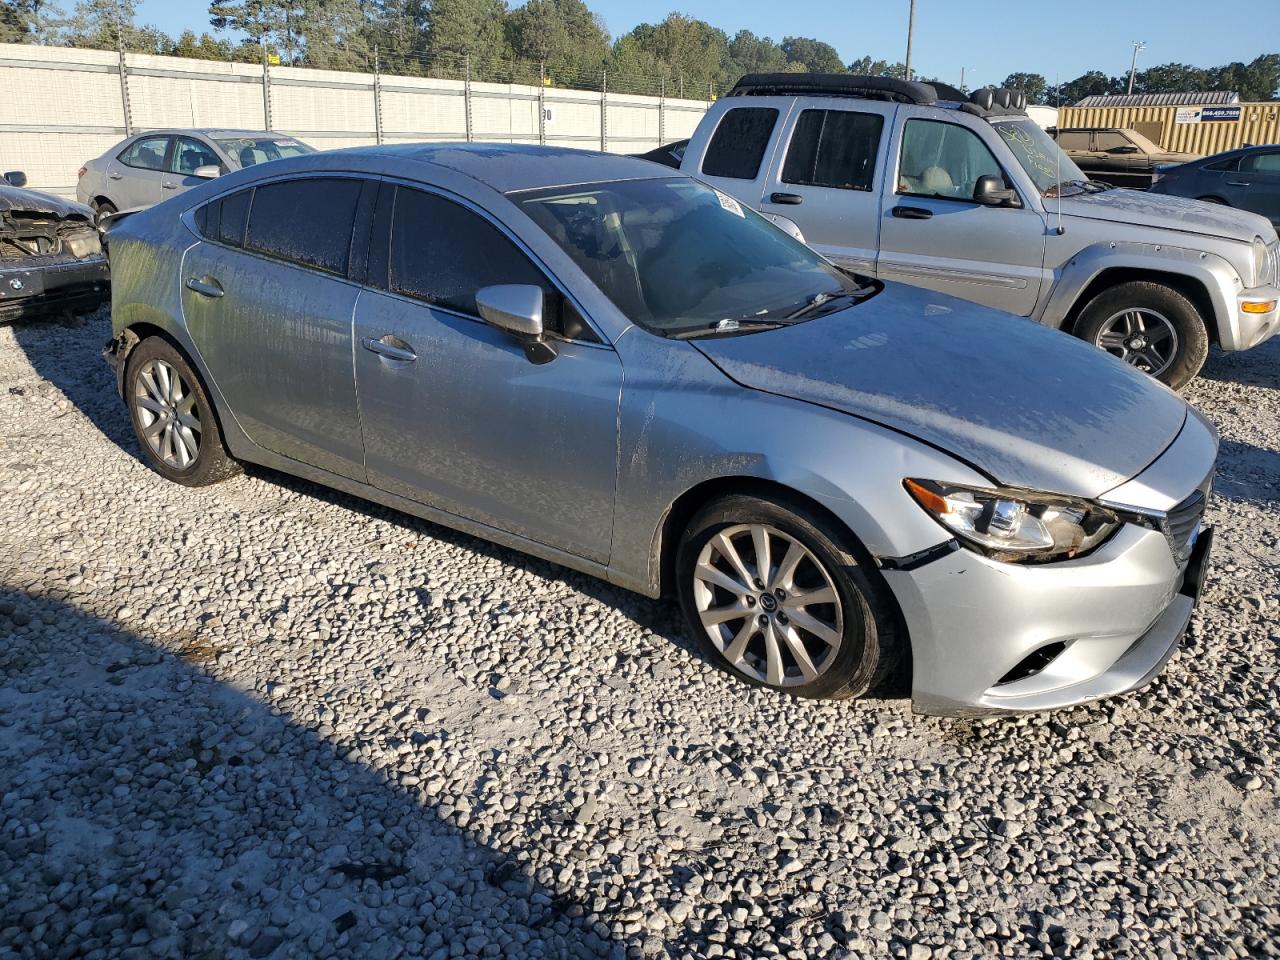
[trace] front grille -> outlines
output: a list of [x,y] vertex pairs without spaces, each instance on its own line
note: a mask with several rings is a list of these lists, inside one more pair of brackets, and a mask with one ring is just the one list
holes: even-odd
[[1176,556],[1180,559],[1185,559],[1190,549],[1190,540],[1201,524],[1207,505],[1207,489],[1198,489],[1168,512],[1164,521],[1165,533]]

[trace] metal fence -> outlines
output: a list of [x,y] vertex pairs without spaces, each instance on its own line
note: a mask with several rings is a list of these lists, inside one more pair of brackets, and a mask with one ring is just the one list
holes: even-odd
[[[73,197],[78,167],[133,132],[166,127],[214,127],[276,131],[292,135],[320,149],[372,144],[423,141],[486,141],[558,144],[620,153],[637,152],[690,136],[711,100],[678,96],[683,81],[663,78],[612,78],[602,71],[592,90],[565,86],[566,78],[549,76],[541,65],[530,83],[474,79],[470,63],[445,63],[426,64],[416,73],[384,73],[377,62],[370,72],[349,72],[255,63],[190,59],[72,48],[0,43],[0,168],[25,170],[33,187]],[[511,64],[511,79],[528,75],[530,64]],[[492,63],[474,72],[489,79],[498,75]]]

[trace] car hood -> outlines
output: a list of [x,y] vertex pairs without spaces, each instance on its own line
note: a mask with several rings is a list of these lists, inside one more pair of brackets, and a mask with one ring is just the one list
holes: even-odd
[[82,217],[92,221],[94,212],[85,205],[72,201],[68,201],[52,195],[23,188],[0,186],[0,212],[11,212],[42,214],[61,219],[73,217]]
[[[1227,207],[1174,196],[1123,189],[1112,189],[1089,194],[1083,194],[1062,198],[1061,206],[1063,216],[1089,219],[1152,227],[1200,235],[1231,238],[1248,243],[1260,235],[1265,238],[1269,232],[1267,221],[1257,215]],[[1050,199],[1044,202],[1051,213],[1057,210],[1056,200]]]
[[977,467],[1000,484],[1094,498],[1140,473],[1165,450],[1182,428],[1188,410],[1185,402],[1168,388],[1081,341],[1038,324],[922,289],[888,283],[881,294],[843,311],[792,326],[744,336],[690,341],[728,376],[744,386],[836,409],[915,437]]

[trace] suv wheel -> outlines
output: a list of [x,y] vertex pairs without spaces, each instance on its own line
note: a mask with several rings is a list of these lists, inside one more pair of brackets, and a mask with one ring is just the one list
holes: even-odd
[[1117,285],[1096,296],[1083,310],[1075,326],[1076,335],[1176,389],[1181,388],[1199,372],[1207,357],[1209,342],[1205,322],[1191,301],[1174,289],[1154,282],[1136,281]]
[[830,523],[797,503],[734,494],[706,505],[690,522],[679,545],[675,565],[680,601],[690,632],[698,637],[708,658],[745,681],[802,697],[841,698],[858,696],[884,683],[900,659],[893,613],[884,589],[871,579],[857,556],[866,555],[844,536],[834,535]]
[[223,445],[219,428],[202,384],[180,352],[162,338],[152,336],[139,344],[129,353],[125,379],[126,399],[136,436],[151,466],[168,479],[187,486],[205,486],[239,473],[239,464],[229,457]]

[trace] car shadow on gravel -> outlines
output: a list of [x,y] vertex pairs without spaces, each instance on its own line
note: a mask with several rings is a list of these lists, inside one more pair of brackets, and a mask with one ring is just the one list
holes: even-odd
[[1256,388],[1280,389],[1280,337],[1274,337],[1269,341],[1248,351],[1227,353],[1214,349],[1198,376],[1204,379]]
[[1231,439],[1222,438],[1220,442],[1212,495],[1242,502],[1280,502],[1280,452]]
[[197,644],[162,643],[82,611],[68,602],[0,585],[0,826],[0,955],[216,957],[355,956],[432,955],[441,948],[470,956],[624,956],[602,917],[593,917],[564,893],[534,882],[518,849],[500,849],[464,829],[471,796],[431,798],[417,780],[431,777],[431,755],[410,766],[397,760],[394,741],[385,752],[314,730],[288,711],[302,706],[286,697],[269,706],[213,677],[209,650]]
[[[134,459],[145,464],[124,404],[118,395],[113,371],[99,352],[110,336],[110,312],[105,308],[95,313],[68,321],[50,319],[14,321],[11,325],[16,341],[37,374],[55,387],[94,424],[105,437]],[[86,327],[101,331],[101,336],[86,336]]]

